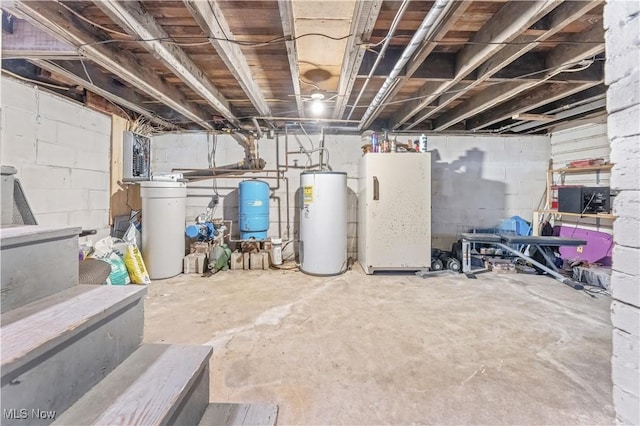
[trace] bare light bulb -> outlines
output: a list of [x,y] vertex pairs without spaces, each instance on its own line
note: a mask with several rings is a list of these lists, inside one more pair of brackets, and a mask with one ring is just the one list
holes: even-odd
[[311,104],[311,111],[313,115],[320,115],[324,112],[325,106],[321,99],[314,99]]

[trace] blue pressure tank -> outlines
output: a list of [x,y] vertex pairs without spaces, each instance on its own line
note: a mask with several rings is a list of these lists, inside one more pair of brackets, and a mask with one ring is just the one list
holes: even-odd
[[267,232],[269,225],[269,200],[270,192],[269,185],[265,182],[257,180],[242,181],[239,185],[239,216],[240,238],[245,239],[253,238],[259,240],[267,239]]

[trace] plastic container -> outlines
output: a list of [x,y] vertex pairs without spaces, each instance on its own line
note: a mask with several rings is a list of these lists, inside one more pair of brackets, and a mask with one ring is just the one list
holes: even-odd
[[426,152],[427,152],[427,136],[424,134],[422,134],[420,138],[419,149],[419,151],[423,153]]
[[252,239],[263,240],[267,238],[267,233],[269,226],[269,201],[270,191],[269,186],[266,182],[257,180],[249,180],[240,182],[239,189],[239,217],[240,239]]
[[278,238],[272,238],[271,241],[272,245],[271,250],[271,260],[273,265],[280,265],[283,263],[282,254],[282,239]]
[[140,193],[142,204],[143,223],[142,228],[142,240],[143,256],[147,270],[151,279],[162,279],[172,277],[181,273],[183,269],[183,258],[185,254],[185,240],[184,236],[186,207],[186,184],[182,182],[148,181],[140,183],[141,188]]

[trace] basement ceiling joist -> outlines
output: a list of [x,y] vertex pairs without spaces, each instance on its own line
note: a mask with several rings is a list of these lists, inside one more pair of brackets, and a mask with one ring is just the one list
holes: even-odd
[[[255,131],[255,122],[272,126],[314,117],[308,110],[312,93],[319,90],[325,95],[326,117],[341,125],[363,129],[431,130],[529,132],[546,126],[514,125],[513,115],[553,107],[603,87],[602,53],[604,44],[602,29],[602,1],[539,0],[535,1],[471,1],[374,0],[356,1],[284,0],[44,1],[18,0],[1,4],[4,10],[15,15],[13,34],[4,34],[3,54],[25,59],[51,72],[50,77],[72,82],[160,125]],[[424,39],[415,40],[410,55],[406,54],[410,42],[428,16],[433,16]],[[38,38],[26,37],[28,31],[46,31]],[[390,72],[395,77],[385,83]],[[438,15],[435,7],[444,7]]]

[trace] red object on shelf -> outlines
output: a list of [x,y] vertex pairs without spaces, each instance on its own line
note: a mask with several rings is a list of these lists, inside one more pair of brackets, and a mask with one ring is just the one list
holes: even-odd
[[568,167],[571,168],[578,168],[583,167],[596,166],[603,165],[604,163],[604,159],[600,158],[602,159],[597,159],[579,160],[570,162]]
[[558,206],[558,202],[559,201],[555,200],[553,201],[552,201],[551,205],[551,209],[556,209],[557,211]]

